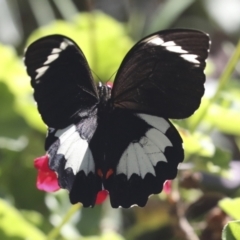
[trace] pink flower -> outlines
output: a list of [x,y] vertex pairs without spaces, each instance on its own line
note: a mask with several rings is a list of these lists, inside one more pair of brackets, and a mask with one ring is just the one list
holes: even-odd
[[[49,168],[49,163],[48,165],[49,159],[47,155],[34,159],[34,167],[38,170],[37,181],[36,185],[38,189],[44,191],[49,192],[53,192],[59,190],[60,188],[58,184],[58,181],[56,173]],[[104,190],[98,192],[96,200],[96,204],[100,204],[104,202],[108,195],[108,191]]]
[[34,159],[34,166],[38,171],[37,179],[37,183],[36,184],[38,189],[44,191],[49,192],[53,192],[59,190],[60,188],[58,184],[58,181],[56,173],[50,169],[48,163],[49,159],[47,155]]
[[165,181],[163,188],[164,192],[167,194],[169,194],[171,192],[172,186],[171,188],[172,182],[171,180],[166,180],[168,181]]

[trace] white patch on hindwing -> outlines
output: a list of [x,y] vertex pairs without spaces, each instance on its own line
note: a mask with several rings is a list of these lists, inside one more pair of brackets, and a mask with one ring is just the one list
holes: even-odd
[[167,133],[165,132],[170,128],[170,124],[163,118],[151,115],[145,114],[137,114],[137,116],[141,118],[143,120],[148,124],[152,126],[157,129],[163,133]]
[[76,126],[72,124],[64,129],[63,129],[56,131],[55,136],[59,138],[60,141],[60,145],[57,151],[57,154],[62,154],[65,158],[66,160],[65,169],[70,168],[71,168],[75,176],[79,171],[83,170],[84,171],[86,175],[90,173],[95,171],[95,166],[92,154],[88,146],[88,144],[87,140],[81,138],[79,134],[76,129]]
[[165,148],[173,146],[172,144],[165,134],[170,127],[171,127],[169,123],[163,118],[158,117],[145,114],[137,114],[137,116],[143,120],[152,127],[145,134],[145,135],[140,138],[139,142],[135,143],[130,143],[127,148],[123,153],[121,157],[117,166],[117,175],[122,173],[126,175],[129,180],[134,173],[144,178],[148,172],[149,173],[156,177],[156,175],[154,167],[156,166],[158,162],[168,162],[164,154]]
[[168,138],[161,132],[156,129],[152,128],[146,132],[146,137],[151,141],[158,147],[161,152],[164,152],[165,148],[169,146],[172,146],[172,144]]

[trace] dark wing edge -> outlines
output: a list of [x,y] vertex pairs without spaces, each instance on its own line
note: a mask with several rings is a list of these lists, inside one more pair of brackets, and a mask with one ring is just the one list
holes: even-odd
[[176,119],[190,117],[199,106],[204,92],[204,84],[205,80],[204,69],[206,64],[205,61],[208,55],[210,44],[209,36],[201,31],[184,29],[173,29],[154,33],[142,39],[129,51],[121,64],[116,76],[112,92],[112,100],[114,107],[129,109],[136,112],[140,112]]
[[60,128],[64,128],[73,122],[89,115],[89,113],[98,101],[98,93],[86,59],[83,53],[74,41],[67,37],[60,35],[51,35],[39,39],[28,46],[25,53],[24,62],[26,66],[28,75],[31,77],[31,84],[34,89],[34,97],[37,103],[39,111],[43,120],[49,127]]

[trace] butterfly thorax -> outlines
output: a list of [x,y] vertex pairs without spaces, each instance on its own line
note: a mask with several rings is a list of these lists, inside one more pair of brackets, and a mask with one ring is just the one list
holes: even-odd
[[111,95],[111,87],[107,85],[103,85],[101,82],[98,84],[98,88],[97,86],[99,96],[100,102],[106,102],[110,99]]
[[109,85],[104,85],[101,83],[99,83],[97,89],[98,90],[99,98],[98,111],[100,115],[104,114],[109,111],[110,111],[111,106],[110,105],[110,100],[109,102],[111,95],[111,87],[107,86]]

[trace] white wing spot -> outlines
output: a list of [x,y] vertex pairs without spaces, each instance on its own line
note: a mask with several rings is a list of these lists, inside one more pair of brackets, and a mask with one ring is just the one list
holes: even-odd
[[68,44],[66,41],[63,41],[60,45],[60,49],[65,50],[67,48]]
[[52,54],[50,55],[49,55],[47,59],[43,64],[44,65],[46,65],[56,60],[59,56],[59,54]]
[[49,67],[50,66],[43,66],[43,67],[36,69],[37,74],[35,78],[35,80],[36,80],[42,76],[46,71]]
[[171,51],[169,52],[184,53],[188,53],[188,51],[184,50],[181,46],[177,45],[176,44],[174,41],[169,41],[165,42],[161,45],[167,49],[165,50]]
[[51,53],[51,54],[60,53],[62,50],[59,48],[54,48]]
[[187,53],[189,52],[181,48],[183,47],[180,46],[169,46],[165,48],[167,49],[167,50],[172,52],[181,53]]
[[167,41],[163,43],[162,46],[167,47],[172,46],[176,46],[175,42],[173,41]]
[[151,43],[155,45],[162,45],[164,43],[163,39],[162,39],[159,37],[156,38],[155,36],[154,38],[150,39],[152,38],[148,39],[147,38],[147,42]]
[[190,62],[200,64],[200,62],[196,59],[198,56],[199,55],[191,54],[182,54],[181,57],[186,60]]
[[164,40],[162,38],[158,37],[155,36],[157,35],[153,36],[149,38],[145,39],[144,43],[145,42],[151,43],[155,45],[159,45],[163,47],[165,47],[165,49],[171,52],[180,53],[188,53],[188,51],[184,50],[181,46],[177,45],[174,41],[168,41],[164,42]]

